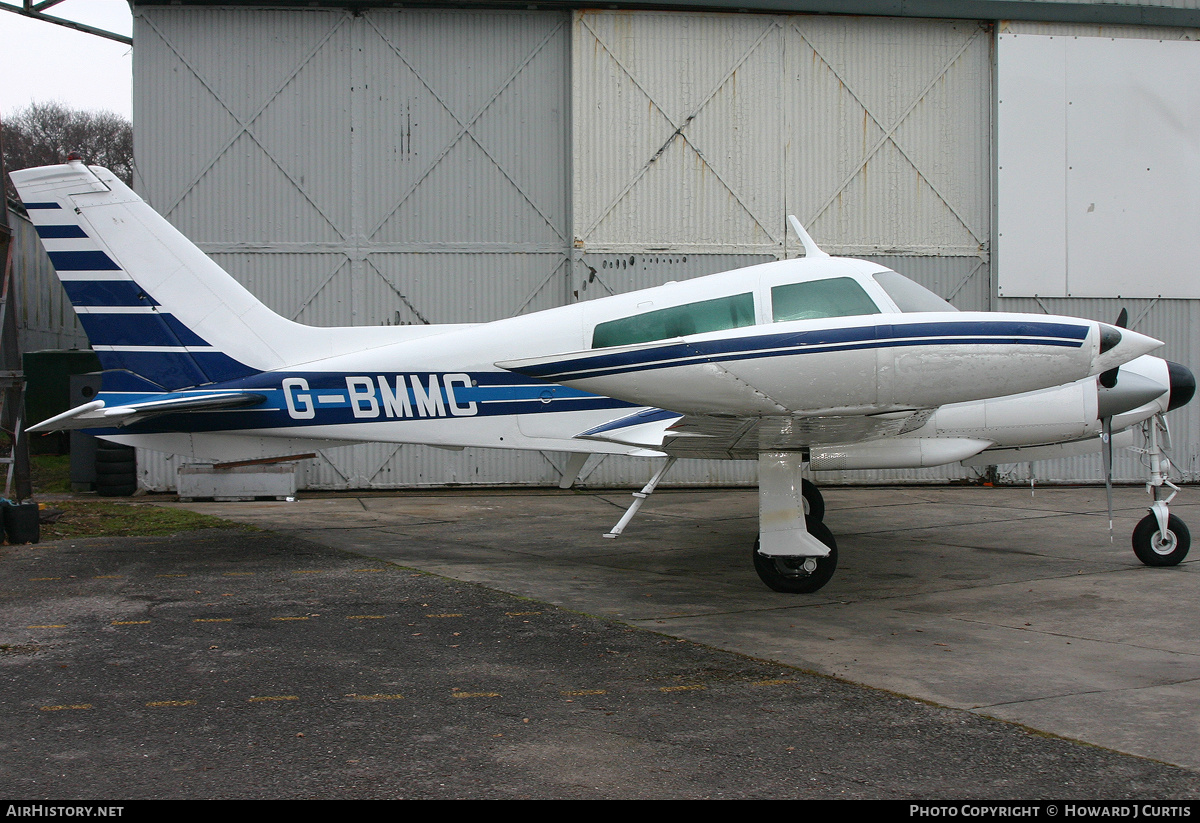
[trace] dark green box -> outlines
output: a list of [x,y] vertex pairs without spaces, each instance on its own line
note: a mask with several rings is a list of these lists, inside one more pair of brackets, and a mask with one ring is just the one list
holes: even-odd
[[[25,427],[30,426],[73,408],[70,390],[70,376],[97,371],[101,369],[98,357],[91,350],[47,350],[23,354],[23,368],[26,380],[25,407]],[[56,432],[45,435],[32,435],[29,441],[31,454],[65,454],[69,452],[69,438],[67,432]]]

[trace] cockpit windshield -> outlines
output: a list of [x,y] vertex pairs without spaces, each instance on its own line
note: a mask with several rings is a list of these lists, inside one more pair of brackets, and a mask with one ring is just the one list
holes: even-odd
[[880,309],[857,281],[848,277],[837,277],[776,286],[771,289],[772,313],[774,322],[879,314]]
[[925,287],[894,271],[885,271],[874,274],[874,278],[897,305],[901,312],[935,312],[958,311],[955,307]]

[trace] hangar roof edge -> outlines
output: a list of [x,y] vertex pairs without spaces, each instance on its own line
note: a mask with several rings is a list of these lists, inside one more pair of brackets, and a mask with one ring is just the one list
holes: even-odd
[[374,0],[244,0],[235,5],[228,0],[129,0],[133,7],[180,7],[195,6],[244,8],[248,7],[369,9],[374,8],[417,8],[550,10],[554,9],[657,10],[778,13],[803,13],[980,20],[1009,20],[1126,25],[1200,27],[1200,2],[1188,0],[1192,8],[1182,8],[1167,0],[1131,0],[1127,2],[1097,2],[1093,0],[606,0],[602,2],[575,0],[416,0],[412,2],[381,2]]

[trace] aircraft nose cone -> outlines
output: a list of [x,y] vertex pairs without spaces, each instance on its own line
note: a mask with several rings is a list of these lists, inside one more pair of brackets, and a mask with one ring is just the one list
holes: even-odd
[[[1128,369],[1114,369],[1108,373],[1101,375],[1097,382],[1098,418],[1102,419],[1127,412],[1152,402],[1163,396],[1167,389],[1160,380],[1156,380]],[[1112,380],[1106,381],[1105,376],[1110,376]]]
[[1168,407],[1168,411],[1185,405],[1193,398],[1196,388],[1195,376],[1191,370],[1185,366],[1171,361],[1167,361],[1170,384],[1170,393]]
[[[1098,352],[1093,361],[1093,373],[1107,372],[1163,346],[1162,341],[1128,329],[1120,329],[1097,322],[1099,343]],[[1106,382],[1112,382],[1110,377]]]

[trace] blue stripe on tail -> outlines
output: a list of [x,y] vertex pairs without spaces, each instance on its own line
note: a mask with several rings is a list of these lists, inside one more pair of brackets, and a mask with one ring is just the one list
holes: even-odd
[[54,268],[59,272],[90,271],[117,271],[121,269],[105,252],[98,250],[90,250],[86,251],[47,251]]
[[88,236],[79,225],[70,224],[64,225],[51,225],[35,226],[36,230],[39,237],[45,239],[57,239],[84,238]]
[[[119,265],[101,249],[47,252],[57,271],[66,277],[62,282],[105,372],[104,390],[119,390],[122,386],[152,384],[168,391],[242,378],[258,373],[254,369],[212,348],[210,344],[168,312],[155,310],[160,304],[137,283],[127,277]],[[39,228],[39,235],[46,239],[88,238],[86,232],[76,225],[44,225]],[[28,208],[58,208],[57,204],[26,204]]]
[[182,345],[192,347],[207,347],[208,343],[177,321],[172,315],[166,313],[148,312],[134,314],[112,313],[94,313],[80,314],[79,319],[93,346],[143,346],[170,347]]
[[72,280],[63,282],[64,288],[73,306],[80,307],[157,306],[157,302],[152,299],[132,280],[102,280],[96,281]]

